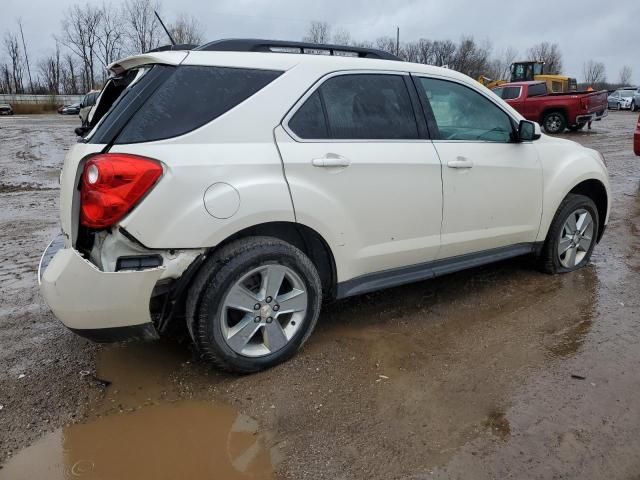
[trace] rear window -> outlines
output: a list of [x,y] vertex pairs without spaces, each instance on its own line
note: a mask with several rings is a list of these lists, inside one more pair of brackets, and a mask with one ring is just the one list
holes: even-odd
[[166,139],[187,133],[215,119],[239,104],[269,84],[283,72],[276,71],[219,67],[195,66],[179,66],[173,73],[160,87],[156,89],[129,121],[116,140],[116,144],[135,143]]

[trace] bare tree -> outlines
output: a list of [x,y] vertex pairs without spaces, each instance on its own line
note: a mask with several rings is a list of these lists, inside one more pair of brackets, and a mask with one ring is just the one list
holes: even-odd
[[68,48],[81,60],[83,67],[83,86],[85,90],[93,89],[96,85],[95,78],[95,68],[98,55],[99,39],[100,28],[102,21],[102,10],[87,3],[84,8],[77,5],[72,6],[68,11],[66,17],[63,21],[63,30],[61,41]]
[[605,82],[606,80],[605,66],[604,63],[590,60],[583,65],[583,71],[585,82],[588,85],[594,87]]
[[626,65],[624,65],[620,71],[619,76],[619,82],[621,86],[628,86],[630,83],[632,75],[632,70],[630,66]]
[[124,31],[121,12],[104,3],[101,9],[101,20],[98,27],[98,44],[96,54],[103,67],[103,83],[106,79],[106,67],[121,56],[124,48]]
[[390,53],[395,55],[396,51],[396,39],[386,36],[382,37],[376,38],[375,44],[377,49]]
[[513,64],[516,59],[518,54],[517,50],[512,47],[508,47],[490,61],[487,72],[489,78],[496,80],[509,80],[510,76],[511,65]]
[[472,37],[466,37],[461,40],[453,57],[453,61],[450,67],[471,77],[476,78],[488,70],[490,50],[490,45],[482,46],[478,45]]
[[24,93],[23,82],[23,62],[17,35],[11,32],[6,32],[4,39],[4,45],[10,61],[10,77],[9,88],[12,93]]
[[131,53],[144,53],[159,46],[162,36],[165,35],[153,11],[160,9],[159,3],[155,0],[126,0],[123,7],[123,21],[127,31],[127,36],[131,45]]
[[78,79],[76,73],[76,64],[73,55],[67,53],[64,58],[64,65],[61,70],[61,81],[64,93],[69,94],[75,94],[79,93]]
[[55,54],[51,55],[40,60],[39,64],[40,78],[40,84],[46,89],[47,93],[58,94],[60,93],[61,80],[60,75],[61,70],[60,59],[60,51],[59,46],[56,42],[56,49]]
[[542,42],[533,46],[527,50],[527,55],[529,56],[529,60],[535,61],[544,62],[544,73],[557,74],[562,71],[562,55],[557,43]]
[[345,29],[339,28],[333,35],[332,43],[338,45],[343,45],[348,46],[352,44],[351,34]]
[[173,38],[177,44],[194,44],[198,45],[204,42],[203,28],[199,21],[194,17],[181,14],[175,22],[168,27],[169,30]]
[[437,66],[450,66],[454,61],[457,47],[456,47],[455,43],[450,40],[443,41],[433,41],[433,64]]
[[6,64],[2,64],[0,67],[0,93],[11,93],[12,89],[11,84],[11,76],[9,66]]
[[325,44],[329,43],[331,39],[331,29],[330,25],[326,22],[312,21],[308,28],[307,33],[303,39],[305,42]]

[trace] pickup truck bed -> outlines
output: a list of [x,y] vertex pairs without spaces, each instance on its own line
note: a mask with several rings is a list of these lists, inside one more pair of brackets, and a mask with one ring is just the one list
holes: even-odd
[[545,82],[514,82],[501,85],[493,90],[528,120],[536,121],[542,125],[547,133],[554,134],[561,133],[567,128],[574,130],[581,129],[589,122],[602,120],[608,113],[606,91],[554,93],[548,95]]

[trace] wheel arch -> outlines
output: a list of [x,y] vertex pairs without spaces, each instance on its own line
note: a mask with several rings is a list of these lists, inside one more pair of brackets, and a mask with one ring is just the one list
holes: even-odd
[[337,269],[334,255],[327,241],[315,230],[301,223],[281,221],[273,221],[247,227],[231,235],[217,245],[208,250],[212,252],[233,241],[243,238],[257,236],[267,236],[277,238],[298,248],[308,256],[318,271],[322,284],[323,296],[328,299],[335,299],[337,280]]
[[598,211],[599,223],[597,238],[597,243],[601,240],[606,226],[609,204],[609,194],[606,186],[600,179],[590,177],[580,179],[567,189],[552,202],[553,208],[543,212],[543,217],[538,237],[538,241],[545,241],[552,223],[557,213],[559,207],[569,194],[579,194],[587,196],[593,200]]
[[594,202],[598,210],[599,226],[596,242],[600,242],[605,229],[605,222],[607,215],[609,201],[607,191],[603,183],[595,179],[588,179],[579,183],[570,190],[568,194],[580,194],[588,197]]

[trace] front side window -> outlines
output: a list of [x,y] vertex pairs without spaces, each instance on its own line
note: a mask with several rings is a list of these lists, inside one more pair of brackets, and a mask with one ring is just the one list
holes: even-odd
[[479,93],[470,88],[453,82],[428,78],[419,78],[419,84],[423,89],[437,127],[437,138],[444,140],[507,142],[511,141],[513,130],[512,122],[509,116],[491,101]]
[[313,94],[293,116],[289,123],[289,127],[298,137],[306,139],[321,139],[326,138],[347,140],[404,139],[419,139],[418,129],[409,94],[402,76],[378,74],[349,74],[330,78]]

